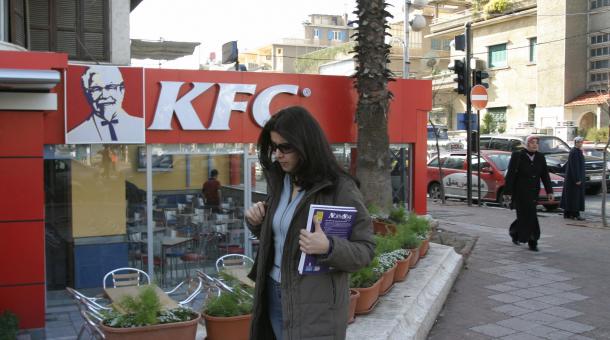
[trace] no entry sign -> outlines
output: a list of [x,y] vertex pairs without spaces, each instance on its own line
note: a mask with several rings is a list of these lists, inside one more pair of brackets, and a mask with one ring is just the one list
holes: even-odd
[[477,85],[471,88],[471,103],[474,108],[478,110],[485,109],[488,102],[488,95],[487,91],[485,87],[481,85]]

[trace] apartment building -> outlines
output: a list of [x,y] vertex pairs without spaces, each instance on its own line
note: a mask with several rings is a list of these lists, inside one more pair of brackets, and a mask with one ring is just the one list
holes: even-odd
[[348,22],[347,15],[310,14],[308,20],[303,22],[304,32],[303,38],[288,38],[284,39],[280,42],[275,42],[253,50],[250,50],[240,53],[240,62],[245,65],[249,71],[268,71],[290,73],[296,73],[295,62],[303,55],[329,47],[338,46],[350,41],[350,36],[354,33],[354,29]]
[[[473,48],[473,57],[481,60],[489,74],[489,102],[486,110],[481,111],[481,116],[490,113],[496,121],[500,131],[517,132],[539,131],[557,134],[568,139],[575,133],[575,127],[586,128],[605,126],[608,119],[602,112],[603,96],[597,95],[594,91],[607,84],[609,66],[610,26],[610,4],[603,0],[513,0],[508,7],[496,12],[486,11],[484,6],[476,7],[470,6],[470,2],[463,2],[463,9],[456,11],[453,15],[434,18],[429,37],[442,37],[449,39],[464,32],[464,23],[472,22]],[[457,128],[461,112],[465,112],[465,97],[452,92],[454,76],[448,71],[434,78],[434,86],[438,88],[433,111],[440,112],[450,127]],[[463,52],[451,50],[451,59],[463,58]],[[438,6],[460,2],[439,0],[433,2]]]

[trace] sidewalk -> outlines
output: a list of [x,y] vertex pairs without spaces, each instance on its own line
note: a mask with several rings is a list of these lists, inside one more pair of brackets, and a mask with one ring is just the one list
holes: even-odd
[[508,235],[508,226],[515,217],[515,211],[499,208],[468,207],[462,202],[449,201],[446,206],[429,201],[429,213],[440,222],[439,228],[452,232],[464,234],[477,239],[471,254],[465,261],[464,269],[457,279],[455,285],[428,338],[433,340],[450,339],[496,339],[513,340],[562,339],[610,339],[610,326],[608,322],[610,299],[606,288],[610,279],[610,250],[610,230],[599,227],[599,221],[594,220],[581,222],[565,220],[559,214],[539,213],[542,235],[539,244],[540,252],[529,251],[526,245],[517,246],[512,244]]

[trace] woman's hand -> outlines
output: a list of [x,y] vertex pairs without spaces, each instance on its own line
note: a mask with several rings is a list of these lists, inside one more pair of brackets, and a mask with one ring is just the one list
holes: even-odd
[[329,241],[327,237],[321,227],[319,222],[315,216],[314,218],[314,224],[315,228],[313,233],[303,229],[300,232],[299,240],[300,250],[307,254],[327,254],[329,250]]
[[264,202],[260,201],[254,204],[246,211],[245,216],[248,223],[254,226],[260,225],[262,223],[265,216],[266,210],[266,206]]

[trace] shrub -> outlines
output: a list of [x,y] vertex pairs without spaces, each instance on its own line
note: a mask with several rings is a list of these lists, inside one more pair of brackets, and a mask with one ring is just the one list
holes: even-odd
[[247,293],[243,288],[238,287],[234,287],[232,292],[223,292],[218,296],[212,297],[208,302],[204,310],[204,313],[210,316],[221,317],[230,317],[250,314],[252,311],[253,302],[252,295]]
[[398,237],[391,235],[383,235],[385,236],[378,235],[374,235],[375,241],[376,242],[375,253],[377,255],[394,251],[401,248],[401,243]]
[[355,272],[350,274],[350,288],[367,288],[372,286],[380,277],[380,273],[375,270],[379,265],[379,260],[376,256],[371,263],[367,266]]
[[17,316],[9,310],[5,310],[0,316],[0,340],[12,340],[16,339],[17,334],[19,325],[19,320]]
[[597,143],[602,142],[604,142],[608,140],[608,129],[604,128],[600,129],[595,128],[591,128],[587,131],[585,139],[591,141],[593,141]]
[[403,223],[407,221],[409,215],[407,211],[404,207],[400,206],[402,207],[393,208],[390,210],[389,219],[398,224]]

